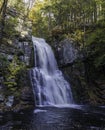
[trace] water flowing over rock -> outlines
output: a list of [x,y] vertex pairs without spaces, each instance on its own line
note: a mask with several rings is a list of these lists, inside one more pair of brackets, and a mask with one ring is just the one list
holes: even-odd
[[46,43],[44,39],[37,38],[33,37],[32,40],[33,40],[34,48],[34,52],[35,66],[31,71],[31,79],[33,90],[35,95],[35,99],[36,105],[64,105],[73,103],[73,101],[71,89],[68,83],[64,78],[61,71],[58,68],[53,52],[50,46]]

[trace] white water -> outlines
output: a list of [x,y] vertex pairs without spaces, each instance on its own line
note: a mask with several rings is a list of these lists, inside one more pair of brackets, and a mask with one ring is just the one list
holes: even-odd
[[33,42],[34,46],[34,52],[35,66],[31,71],[31,80],[34,93],[35,97],[35,104],[39,106],[54,105],[63,105],[72,104],[73,102],[72,94],[71,89],[68,83],[64,78],[61,71],[58,68],[53,52],[50,46],[46,43],[44,39],[32,37]]

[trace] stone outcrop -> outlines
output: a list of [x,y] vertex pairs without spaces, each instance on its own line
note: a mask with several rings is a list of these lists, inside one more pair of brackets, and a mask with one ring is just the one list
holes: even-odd
[[[67,39],[64,40],[58,43],[56,43],[55,52],[56,56],[59,66],[59,67],[62,71],[65,77],[71,85],[73,93],[73,96],[76,103],[81,104],[96,104],[94,105],[101,104],[105,104],[104,92],[103,89],[105,85],[105,83],[101,75],[101,73],[96,70],[92,65],[91,61],[89,61],[88,57],[84,56],[84,53],[80,50],[76,49],[79,48],[76,44],[76,43],[71,40]],[[99,77],[99,78],[96,77],[100,76]],[[99,84],[103,83],[102,84],[102,85]]]
[[[31,36],[29,35],[23,36],[21,36],[17,37],[12,46],[9,47],[5,45],[5,48],[3,44],[0,49],[3,51],[0,51],[0,55],[6,57],[6,58],[10,64],[16,54],[17,56],[22,63],[23,61],[26,66],[26,69],[22,75],[19,79],[18,88],[19,88],[16,93],[18,93],[16,94],[8,94],[8,96],[7,97],[8,90],[6,88],[8,87],[3,83],[5,82],[4,78],[5,78],[1,71],[0,74],[0,111],[4,111],[13,110],[15,111],[26,108],[27,107],[33,107],[34,105],[34,98],[31,85],[30,83],[29,70],[33,65],[33,56],[32,52],[33,48]],[[13,80],[11,81],[15,83],[15,80]],[[4,48],[6,49],[1,49]],[[18,94],[18,96],[16,95]]]
[[58,60],[58,64],[62,66],[63,65],[64,66],[65,65],[74,63],[79,57],[79,53],[75,46],[74,42],[72,40],[66,39],[65,40],[60,42],[58,48],[57,46]]

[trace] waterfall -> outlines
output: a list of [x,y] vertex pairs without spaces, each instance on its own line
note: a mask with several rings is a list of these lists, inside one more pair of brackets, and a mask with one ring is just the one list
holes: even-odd
[[71,89],[69,84],[64,78],[61,71],[58,68],[57,63],[52,50],[50,46],[46,43],[44,39],[32,37],[33,44],[34,48],[34,54],[35,66],[31,71],[31,81],[33,89],[33,90],[35,97],[35,104],[39,106],[52,105],[67,105],[73,103],[73,101]]

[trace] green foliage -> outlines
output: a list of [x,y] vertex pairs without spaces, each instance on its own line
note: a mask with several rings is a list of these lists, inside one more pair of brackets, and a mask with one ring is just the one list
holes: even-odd
[[66,34],[66,38],[69,39],[73,40],[74,41],[82,48],[83,48],[84,36],[85,35],[83,31],[84,30],[82,30],[76,29],[78,30],[74,30],[76,31],[70,34]]
[[104,37],[105,32],[105,28],[99,28],[97,29],[89,35],[87,41],[87,45],[89,49],[89,51],[88,55],[93,58],[94,64],[96,67],[100,67],[105,66],[105,35]]
[[[6,55],[0,54],[0,76],[3,76],[4,78],[4,80],[2,84],[4,84],[6,89],[5,94],[5,95],[14,94],[15,96],[19,95],[19,90],[21,87],[21,85],[19,85],[23,83],[20,83],[20,80],[26,70],[25,64],[23,62],[19,61],[17,56],[14,57],[12,62],[9,62]],[[23,82],[22,80],[21,82]]]
[[22,12],[22,15],[25,11],[25,5],[23,0],[16,0],[12,1],[14,0],[9,0],[9,3],[8,4],[11,9],[13,8],[17,11],[14,12],[18,12],[16,13],[21,14]]
[[[96,24],[98,20],[100,20],[104,18],[104,4],[103,0],[87,0],[89,1],[81,0],[53,0],[55,1],[43,0],[44,1],[37,0],[31,11],[29,17],[31,21],[32,19],[33,25],[33,34],[40,37],[45,37],[45,39],[47,35],[51,35],[52,30],[54,30],[56,26],[62,27],[61,28],[65,34],[70,34],[74,32],[78,29],[82,28],[83,31],[83,26],[87,25],[91,25]],[[80,38],[78,39],[77,37],[77,40],[80,40]]]
[[[30,13],[29,18],[32,20],[33,24],[33,33],[35,36],[47,38],[48,38],[48,35],[52,41],[53,38],[60,40],[64,38],[69,38],[77,42],[79,46],[79,47],[85,50],[86,51],[88,46],[89,49],[88,54],[89,57],[93,58],[93,63],[95,67],[101,67],[105,65],[105,52],[104,54],[105,46],[105,35],[104,37],[105,31],[105,16],[105,9],[104,11],[105,6],[105,2],[102,0],[87,0],[89,1],[81,0],[56,0],[52,1],[46,0],[42,0],[44,1],[37,0]],[[96,27],[98,28],[93,28]]]
[[[4,42],[9,43],[8,41],[11,41],[11,44],[13,40],[14,42],[15,36],[16,36],[20,34],[20,31],[22,31],[21,27],[23,23],[22,22],[23,19],[25,21],[26,20],[26,16],[27,12],[26,10],[27,8],[24,2],[24,0],[8,0],[8,1],[5,12],[1,11],[0,14],[0,29],[1,27],[0,31],[2,39],[1,41],[5,44],[6,43]],[[3,4],[4,0],[3,0],[1,1],[0,2],[0,8],[1,10],[1,8]]]
[[51,33],[51,37],[56,39],[59,40],[60,40],[62,36],[64,33],[64,32],[61,27],[62,26],[56,26],[52,29]]
[[18,32],[15,28],[17,27],[18,23],[18,19],[17,18],[9,17],[8,20],[5,25],[4,32],[6,32],[6,34],[8,38],[9,39],[13,39],[16,34],[18,34]]
[[6,56],[2,54],[0,54],[0,73],[1,75],[5,75],[8,67],[9,63]]
[[8,66],[7,73],[5,77],[5,84],[9,92],[12,93],[17,92],[15,91],[20,88],[18,88],[19,86],[18,81],[19,75],[20,77],[22,73],[25,69],[25,67],[24,63],[20,62],[16,56],[15,56],[13,60]]

